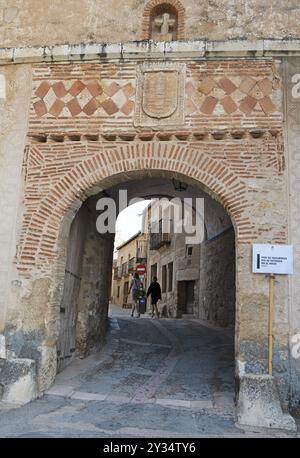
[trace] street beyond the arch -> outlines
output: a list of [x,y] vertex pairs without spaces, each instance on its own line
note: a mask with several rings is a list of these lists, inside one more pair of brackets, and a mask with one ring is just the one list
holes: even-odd
[[130,317],[130,311],[116,306],[110,306],[110,328],[106,345],[101,352],[84,360],[76,360],[58,376],[55,385],[41,398],[23,407],[18,407],[5,404],[1,405],[0,437],[42,438],[57,437],[140,438],[217,437],[289,437],[288,433],[272,431],[245,431],[235,426],[235,400],[233,352],[233,340],[229,331],[196,320],[152,319],[146,314],[139,319]]

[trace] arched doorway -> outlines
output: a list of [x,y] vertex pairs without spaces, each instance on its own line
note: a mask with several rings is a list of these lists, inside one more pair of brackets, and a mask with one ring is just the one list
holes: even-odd
[[[169,319],[182,317],[187,320],[188,311],[187,294],[192,282],[195,296],[193,300],[193,318],[217,325],[213,332],[203,327],[204,341],[209,343],[206,351],[198,350],[197,366],[202,369],[198,375],[202,381],[198,387],[199,393],[191,393],[191,387],[187,388],[189,396],[208,398],[211,389],[234,391],[234,350],[233,345],[235,329],[235,236],[230,217],[220,204],[203,191],[199,185],[192,181],[187,184],[184,176],[178,174],[175,183],[172,173],[158,170],[153,172],[141,172],[126,175],[126,180],[118,183],[86,199],[73,220],[67,243],[68,247],[65,273],[61,275],[64,285],[59,314],[59,333],[57,342],[58,358],[57,372],[61,372],[72,360],[75,355],[85,357],[102,347],[106,335],[112,264],[113,234],[99,234],[96,225],[98,214],[97,207],[98,199],[111,197],[118,204],[119,192],[126,190],[128,200],[139,197],[149,199],[154,197],[190,199],[204,199],[205,235],[203,243],[193,246],[194,255],[198,260],[198,264],[188,265],[192,258],[185,249],[192,245],[186,245],[183,252],[182,247],[174,248],[174,258],[167,260],[168,284],[163,292],[163,298],[166,315]],[[180,330],[193,345],[197,335],[192,321],[186,321],[187,327]],[[195,354],[195,348],[189,349],[185,343],[180,354],[181,358],[188,358],[188,352]],[[135,339],[136,323],[125,323],[127,328],[131,326],[132,334],[130,339]],[[159,280],[162,284],[163,267],[159,261],[158,272]],[[218,327],[227,328],[229,338],[218,332]],[[172,264],[172,285],[169,289],[170,264]],[[195,374],[189,378],[194,380],[193,388],[196,392],[197,383]],[[168,395],[160,385],[159,391],[164,397]],[[179,365],[184,363],[178,358]]]
[[[99,192],[99,188],[94,189],[94,195],[87,198],[77,213],[72,223],[68,239],[63,242],[67,245],[66,267],[63,272],[63,260],[57,262],[62,268],[58,276],[64,286],[58,285],[59,290],[63,292],[59,309],[59,333],[57,341],[58,359],[57,372],[62,371],[72,360],[75,355],[84,357],[95,351],[103,345],[106,331],[112,267],[112,255],[114,234],[99,234],[96,225],[98,215],[97,204],[101,198],[112,198],[116,205],[117,213],[119,204],[118,200],[120,191],[126,191],[128,200],[135,198],[143,198],[150,199],[155,197],[189,199],[196,203],[196,199],[204,199],[205,237],[202,243],[195,244],[193,248],[197,263],[189,267],[193,256],[187,252],[188,245],[174,252],[174,259],[181,255],[181,264],[176,262],[168,262],[168,278],[170,274],[170,267],[172,263],[172,287],[163,288],[163,299],[165,303],[166,317],[177,318],[191,314],[191,284],[193,289],[193,318],[204,320],[222,327],[229,327],[233,340],[235,331],[235,234],[231,219],[221,204],[207,194],[198,183],[180,174],[175,175],[170,171],[155,170],[150,173],[145,171],[136,172],[119,175],[113,185]],[[229,373],[234,364],[234,354],[230,346],[229,355],[222,354],[227,361],[231,358]],[[159,279],[163,283],[163,267],[159,265]]]

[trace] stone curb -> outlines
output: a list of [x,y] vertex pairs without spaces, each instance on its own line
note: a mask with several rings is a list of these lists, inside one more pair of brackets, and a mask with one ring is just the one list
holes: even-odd
[[234,40],[212,41],[201,40],[168,42],[138,41],[119,43],[95,43],[67,44],[47,46],[4,48],[0,48],[0,65],[10,64],[25,63],[83,62],[94,61],[102,62],[112,59],[122,60],[155,59],[163,59],[172,57],[181,58],[201,59],[212,57],[242,57],[246,58],[284,56],[300,56],[300,39],[289,40],[265,39],[252,41],[244,40]]

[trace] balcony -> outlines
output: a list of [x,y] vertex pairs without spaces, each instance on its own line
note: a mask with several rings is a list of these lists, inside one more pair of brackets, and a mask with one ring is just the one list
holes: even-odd
[[128,272],[131,273],[135,271],[137,262],[136,258],[134,257],[135,258],[131,258],[128,262]]
[[163,220],[161,219],[160,221],[153,224],[152,224],[151,228],[150,239],[150,250],[157,250],[163,246],[165,245],[169,245],[171,242],[171,236],[170,232],[171,228],[171,220]]
[[148,240],[139,240],[138,242],[137,240],[136,255],[136,262],[137,264],[146,263],[147,259],[148,244]]
[[121,278],[121,272],[119,267],[116,267],[114,268],[113,279],[116,280],[120,278]]
[[128,263],[126,262],[122,264],[121,269],[121,276],[124,277],[122,276],[127,276],[128,274]]
[[171,242],[171,235],[167,233],[151,233],[150,238],[150,250],[157,250],[163,246],[165,245],[169,245]]

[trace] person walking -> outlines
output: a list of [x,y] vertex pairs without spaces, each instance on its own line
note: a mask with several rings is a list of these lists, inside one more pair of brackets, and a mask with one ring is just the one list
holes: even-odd
[[158,320],[160,316],[157,305],[158,301],[162,299],[161,290],[160,284],[158,282],[157,277],[154,277],[152,282],[149,287],[147,293],[147,299],[151,294],[151,297],[152,319],[154,316],[154,309]]
[[132,290],[132,310],[131,315],[133,318],[134,314],[135,310],[136,310],[138,319],[140,317],[139,302],[139,295],[140,291],[141,283],[138,273],[135,273],[133,278],[131,282],[130,288],[128,294],[128,296]]

